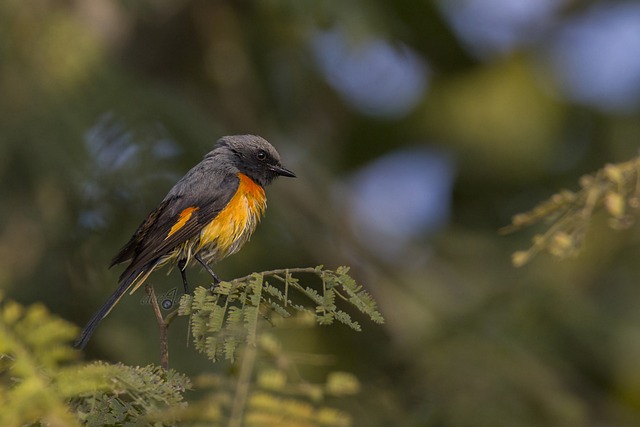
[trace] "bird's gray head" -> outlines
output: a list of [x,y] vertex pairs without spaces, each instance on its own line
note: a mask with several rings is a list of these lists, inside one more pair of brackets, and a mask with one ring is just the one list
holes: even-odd
[[228,159],[238,171],[248,176],[257,183],[263,187],[267,185],[278,176],[295,177],[295,174],[286,168],[282,167],[279,154],[271,144],[261,137],[253,135],[234,135],[232,136],[225,136],[218,140],[214,149],[210,154],[218,152]]

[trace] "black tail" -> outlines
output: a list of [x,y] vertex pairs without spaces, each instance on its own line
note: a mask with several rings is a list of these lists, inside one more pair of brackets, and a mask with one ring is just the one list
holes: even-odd
[[125,277],[117,288],[108,299],[92,317],[86,325],[79,336],[76,340],[73,345],[75,348],[82,349],[86,346],[92,335],[102,319],[107,316],[107,315],[124,294],[145,271],[147,269],[139,269],[132,272]]

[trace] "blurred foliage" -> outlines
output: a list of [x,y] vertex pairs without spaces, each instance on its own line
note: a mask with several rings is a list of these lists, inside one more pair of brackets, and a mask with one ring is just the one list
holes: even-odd
[[[306,364],[326,364],[326,356],[285,351],[280,341],[272,334],[264,330],[260,333],[256,345],[246,346],[242,352],[238,377],[209,373],[200,374],[194,380],[195,387],[206,392],[199,400],[192,402],[180,414],[182,422],[192,425],[227,426],[302,426],[309,427],[320,426],[347,427],[353,425],[347,398],[360,392],[360,383],[353,374],[341,371],[330,371],[322,381],[312,382],[300,376],[299,366]],[[313,325],[303,318],[286,320],[289,327],[307,329]]]
[[502,233],[509,233],[543,220],[552,223],[544,234],[534,236],[532,247],[526,251],[515,252],[512,257],[515,266],[521,266],[528,262],[538,252],[546,250],[553,255],[560,257],[574,255],[580,249],[593,216],[599,208],[604,208],[610,217],[608,223],[614,229],[621,230],[630,228],[635,221],[636,211],[640,206],[640,158],[636,158],[619,164],[608,164],[595,174],[583,176],[580,180],[581,189],[578,193],[565,190],[555,194],[549,200],[542,203],[529,212],[521,213],[513,217],[511,225],[503,228]]
[[77,328],[65,321],[52,315],[40,304],[25,307],[11,300],[2,300],[0,306],[0,399],[3,409],[0,415],[0,422],[6,426],[31,425],[38,422],[45,425],[63,426],[87,425],[92,426],[115,425],[134,425],[159,411],[182,403],[182,393],[191,386],[188,378],[173,371],[166,372],[158,367],[130,367],[119,364],[110,365],[105,363],[80,364],[75,360],[78,353],[71,348],[70,341],[77,333]]
[[[26,320],[45,305],[64,318],[82,325],[116,284],[118,272],[105,270],[111,257],[168,190],[223,134],[256,133],[270,140],[299,179],[269,187],[269,210],[251,242],[238,254],[215,267],[220,276],[229,278],[291,265],[352,265],[351,273],[377,301],[386,324],[354,335],[350,328],[272,329],[277,341],[304,354],[332,353],[329,371],[354,373],[366,391],[347,407],[354,426],[634,426],[640,424],[640,299],[637,227],[626,220],[634,216],[635,160],[640,132],[638,108],[619,111],[571,101],[555,77],[548,56],[563,29],[587,12],[621,2],[561,1],[542,25],[516,24],[516,34],[531,36],[507,50],[479,51],[462,36],[443,5],[464,6],[468,1],[301,2],[293,0],[225,1],[7,0],[0,3],[0,288],[6,296],[4,316]],[[417,146],[449,152],[457,173],[448,227],[432,232],[417,232],[394,254],[363,242],[352,228],[352,178],[362,167],[395,151]],[[408,49],[423,59],[428,69],[427,86],[414,108],[402,117],[375,116],[347,102],[332,80],[319,66],[314,44],[317,33],[338,29],[355,49],[372,41]],[[75,361],[60,344],[73,333],[47,316],[38,342],[27,343],[27,335],[9,333],[11,348],[26,357],[2,359],[2,407],[23,408],[21,414],[0,411],[3,425],[22,424],[36,416],[58,425],[72,425],[46,371]],[[123,299],[95,335],[86,355],[134,366],[157,363],[156,323],[149,307],[132,297]],[[509,262],[509,255],[531,243],[525,232],[499,237],[496,230],[554,193],[560,194],[516,220],[552,220],[526,257],[542,249],[565,253],[579,247],[579,253],[560,262],[554,257],[536,257],[517,270]],[[212,364],[192,348],[184,348],[184,328],[171,328],[171,366],[195,380],[229,379],[225,363]],[[176,273],[151,277],[158,292],[181,286]],[[313,366],[302,366],[299,376],[327,386],[328,378]],[[557,193],[607,163],[580,190]],[[198,408],[226,415],[232,406],[203,405]],[[630,228],[614,233],[605,217]],[[509,9],[488,1],[484,7],[506,13]],[[305,395],[305,409],[321,407]],[[374,93],[385,80],[364,89]],[[11,378],[26,378],[24,389]],[[474,21],[466,25],[488,26],[492,23]],[[377,246],[391,247],[383,238]]]
[[0,413],[0,424],[8,426],[26,425],[38,420],[53,426],[73,426],[79,424],[68,411],[63,397],[59,391],[59,385],[55,375],[62,363],[73,360],[77,354],[66,344],[77,332],[77,328],[61,319],[51,316],[40,303],[27,308],[13,301],[2,298],[0,302],[0,403],[4,409]]
[[[238,375],[205,373],[195,377],[196,388],[207,394],[187,405],[183,393],[192,388],[190,379],[182,374],[155,366],[136,367],[102,362],[78,363],[69,342],[78,328],[50,314],[40,303],[27,308],[9,300],[0,302],[0,391],[0,402],[4,407],[0,420],[6,426],[41,424],[66,426],[81,425],[95,426],[120,425],[173,425],[180,420],[181,425],[322,426],[349,427],[352,420],[347,410],[327,405],[326,401],[333,397],[343,398],[360,392],[360,383],[350,372],[330,371],[324,383],[313,383],[300,377],[298,366],[302,363],[323,363],[326,356],[309,354],[288,354],[275,336],[262,328],[258,333],[257,318],[253,321],[252,334],[247,337],[248,345],[244,347]],[[229,334],[225,329],[201,328],[208,341],[224,341],[225,354],[230,359],[237,350],[235,346],[230,350]],[[308,316],[288,319],[287,325],[307,329],[314,326],[315,320],[309,311],[301,310]],[[296,287],[298,283],[286,273],[282,281]],[[215,296],[226,295],[230,300],[235,294],[228,292],[208,296],[211,304]],[[310,269],[322,277],[333,273],[319,269]],[[246,286],[257,283],[262,288],[262,280],[246,280]],[[204,298],[201,291],[196,291],[195,300]],[[189,305],[181,303],[181,311],[185,311]],[[189,306],[195,319],[199,313]],[[264,282],[265,293],[270,286]],[[245,315],[248,324],[252,320]]]

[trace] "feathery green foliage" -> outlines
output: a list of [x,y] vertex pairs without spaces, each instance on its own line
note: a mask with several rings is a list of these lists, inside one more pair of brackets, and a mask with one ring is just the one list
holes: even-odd
[[176,421],[175,414],[179,408],[186,406],[181,393],[192,387],[187,377],[172,370],[166,371],[159,367],[151,365],[143,367],[132,367],[120,364],[108,364],[101,362],[91,364],[62,370],[59,375],[60,391],[64,396],[70,399],[70,407],[84,424],[90,426],[117,425],[135,425],[142,422],[149,423],[153,422],[157,425],[172,424]]
[[[212,291],[201,287],[181,299],[178,313],[191,316],[190,326],[197,349],[212,359],[240,360],[238,377],[207,374],[196,377],[194,383],[201,391],[209,391],[204,398],[186,404],[183,393],[192,387],[190,379],[181,374],[155,366],[136,367],[100,362],[84,363],[77,360],[78,353],[69,344],[77,332],[76,327],[50,314],[44,306],[37,304],[26,308],[12,301],[0,301],[0,413],[0,425],[30,425],[35,423],[57,426],[155,425],[204,425],[269,427],[273,426],[344,427],[352,425],[350,415],[330,401],[359,392],[359,381],[352,375],[341,371],[328,372],[324,383],[310,383],[300,377],[298,363],[314,363],[325,356],[288,354],[275,336],[262,327],[267,324],[306,328],[339,322],[359,331],[361,326],[338,305],[352,306],[375,322],[384,322],[374,301],[349,275],[345,266],[333,271],[318,267],[255,273],[246,277],[222,283]],[[315,276],[319,290],[301,283],[295,275]]]
[[[351,374],[343,372],[329,372],[325,384],[313,384],[300,378],[296,363],[265,325],[282,325],[305,328],[339,322],[357,331],[361,330],[360,324],[338,306],[352,307],[378,324],[384,320],[371,296],[349,276],[347,267],[341,267],[333,271],[319,267],[287,269],[258,273],[220,284],[212,290],[198,287],[192,296],[186,295],[180,300],[179,315],[190,315],[190,326],[196,349],[215,361],[223,358],[233,362],[240,357],[237,382],[227,378],[209,375],[195,378],[196,387],[212,388],[212,392],[203,400],[192,404],[182,415],[183,419],[214,425],[269,427],[273,426],[344,427],[352,425],[349,414],[331,405],[329,399],[356,394],[360,387],[358,380]],[[296,360],[314,361],[323,358],[316,355],[297,355]],[[300,282],[301,275],[316,282],[317,288]]]
[[75,353],[66,343],[74,337],[77,331],[74,326],[49,314],[44,305],[36,304],[28,308],[9,300],[3,300],[0,295],[0,408],[0,425],[13,426],[29,424],[39,421],[44,424],[66,426],[79,425],[68,409],[62,396],[58,393],[54,373],[58,366],[75,358]]
[[525,265],[534,255],[545,250],[555,256],[566,257],[575,254],[581,247],[589,224],[594,214],[603,207],[609,217],[609,225],[616,230],[625,229],[632,225],[640,207],[640,156],[626,162],[606,165],[594,174],[583,176],[580,180],[581,190],[574,192],[563,190],[538,205],[530,211],[515,215],[512,219],[512,224],[502,229],[501,233],[510,233],[543,220],[547,221],[551,224],[545,233],[534,235],[530,249],[514,252],[512,259],[515,266]]
[[77,335],[77,327],[50,314],[44,306],[36,303],[28,308],[9,300],[0,300],[0,413],[0,426],[29,425],[35,423],[54,426],[71,426],[83,424],[90,426],[117,425],[132,425],[152,422],[156,425],[172,424],[176,419],[165,414],[168,409],[183,406],[182,393],[191,386],[188,378],[173,371],[165,371],[155,366],[131,367],[120,364],[113,365],[102,363],[82,364],[76,361],[78,352],[72,349],[69,342]]
[[[285,319],[295,312],[311,313],[319,325],[329,325],[337,321],[346,325],[357,331],[361,330],[360,324],[348,313],[338,307],[338,301],[345,305],[353,307],[376,323],[383,323],[384,319],[377,309],[377,305],[370,295],[349,276],[347,267],[340,267],[334,271],[319,266],[314,268],[283,269],[260,273],[254,273],[248,276],[219,284],[211,291],[201,287],[195,289],[193,296],[186,295],[180,300],[179,314],[191,316],[191,331],[195,344],[195,348],[213,360],[223,358],[233,361],[239,345],[245,342],[254,346],[256,342],[258,324],[261,319],[271,319],[275,315]],[[315,275],[322,283],[319,291],[310,286],[303,286],[294,274]],[[298,294],[293,297],[291,290]]]

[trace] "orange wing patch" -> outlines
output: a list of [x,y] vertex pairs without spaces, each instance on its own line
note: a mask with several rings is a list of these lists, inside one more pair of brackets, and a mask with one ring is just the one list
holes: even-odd
[[196,207],[190,207],[181,211],[178,218],[177,222],[173,225],[165,239],[165,240],[171,236],[176,232],[182,228],[191,217],[195,211],[196,211],[200,208]]

